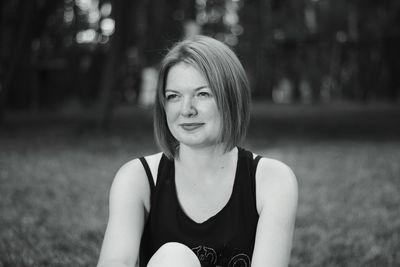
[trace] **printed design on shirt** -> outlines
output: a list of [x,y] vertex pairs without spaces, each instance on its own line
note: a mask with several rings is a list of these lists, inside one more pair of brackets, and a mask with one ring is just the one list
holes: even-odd
[[229,262],[228,267],[250,267],[250,258],[247,254],[241,253],[240,253],[231,258],[231,259]]
[[217,266],[234,267],[250,267],[251,261],[250,257],[246,253],[232,254],[229,256],[223,252],[218,254],[215,249],[205,246],[200,245],[191,249],[196,255],[200,262],[202,267],[209,266],[214,266],[219,267]]
[[216,264],[217,260],[217,255],[216,251],[212,248],[204,246],[198,246],[194,248],[191,250],[195,253],[199,260],[202,266],[205,264]]

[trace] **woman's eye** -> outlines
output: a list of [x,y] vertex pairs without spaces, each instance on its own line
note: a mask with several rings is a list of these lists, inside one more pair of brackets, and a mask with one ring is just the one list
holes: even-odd
[[208,92],[200,92],[199,91],[198,96],[203,97],[209,97],[212,95]]
[[176,94],[167,94],[166,97],[167,100],[173,100],[177,98],[179,96]]

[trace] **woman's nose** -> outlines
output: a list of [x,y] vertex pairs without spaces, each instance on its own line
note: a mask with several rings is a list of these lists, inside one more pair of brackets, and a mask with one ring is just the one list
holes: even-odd
[[189,117],[191,117],[197,115],[197,110],[194,102],[196,101],[192,98],[190,97],[186,97],[188,98],[185,98],[183,102],[182,101],[181,112],[182,116]]

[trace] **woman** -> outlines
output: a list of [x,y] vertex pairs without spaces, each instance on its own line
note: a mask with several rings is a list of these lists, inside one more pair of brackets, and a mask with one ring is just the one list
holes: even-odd
[[244,70],[234,53],[223,43],[205,36],[197,36],[174,45],[164,59],[160,68],[154,117],[155,137],[163,152],[127,162],[117,173],[110,191],[110,214],[98,266],[175,266],[228,266],[232,267],[247,266],[288,266],[297,204],[297,181],[290,168],[278,161],[258,156],[239,147],[244,138],[249,119],[250,91]]

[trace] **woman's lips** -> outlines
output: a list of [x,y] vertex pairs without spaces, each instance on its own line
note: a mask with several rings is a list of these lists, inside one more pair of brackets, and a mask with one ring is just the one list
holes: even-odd
[[195,130],[204,125],[204,123],[182,123],[184,124],[180,124],[180,125],[183,129],[187,131],[191,131]]

